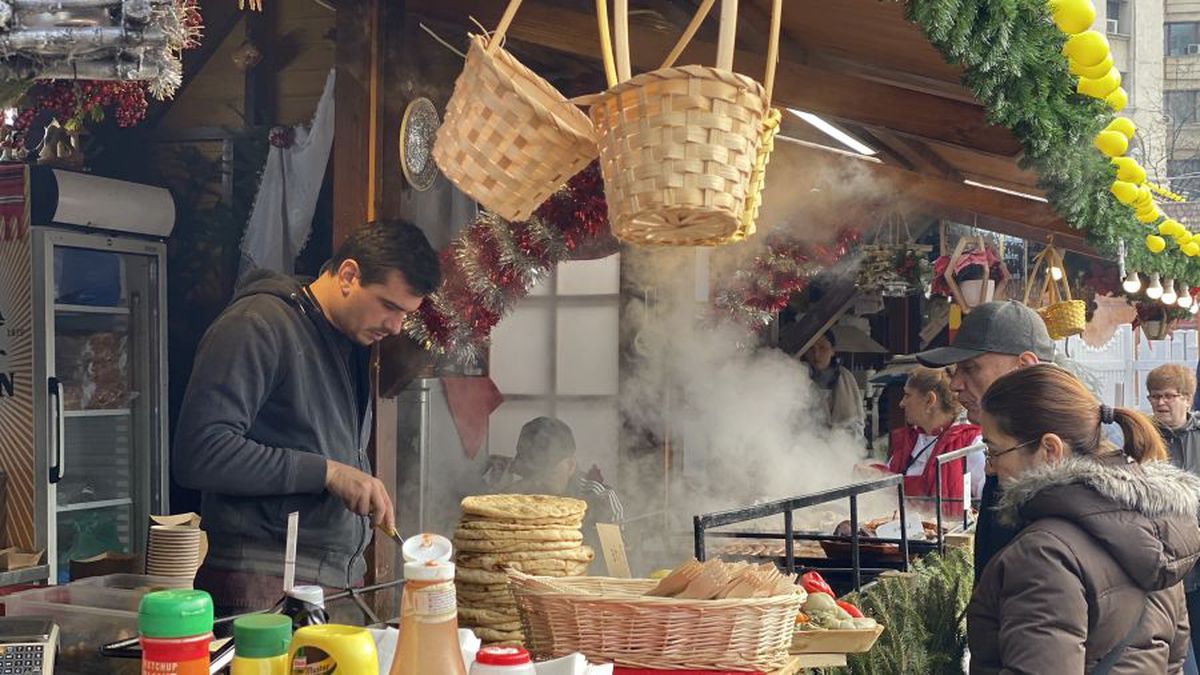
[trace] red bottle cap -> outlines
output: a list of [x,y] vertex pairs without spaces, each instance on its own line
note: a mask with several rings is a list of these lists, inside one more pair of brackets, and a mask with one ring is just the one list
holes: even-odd
[[512,646],[491,646],[480,649],[476,656],[476,662],[486,665],[505,666],[523,665],[531,662],[530,656],[524,648]]

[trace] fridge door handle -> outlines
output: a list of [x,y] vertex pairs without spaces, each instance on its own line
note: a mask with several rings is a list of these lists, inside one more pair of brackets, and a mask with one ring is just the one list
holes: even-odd
[[64,449],[65,423],[65,409],[61,383],[56,377],[49,377],[49,395],[54,401],[51,407],[53,418],[50,423],[53,436],[52,451],[52,459],[49,469],[49,482],[53,484],[59,482],[65,474],[65,453]]

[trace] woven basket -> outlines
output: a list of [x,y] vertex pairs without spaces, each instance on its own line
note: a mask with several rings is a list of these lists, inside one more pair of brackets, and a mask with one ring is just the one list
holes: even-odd
[[[1025,304],[1030,304],[1030,294],[1040,272],[1043,276],[1041,292],[1033,301],[1040,302],[1042,298],[1047,298],[1050,303],[1035,309],[1046,325],[1050,338],[1056,340],[1080,334],[1086,329],[1086,302],[1072,299],[1069,284],[1066,279],[1064,260],[1054,245],[1050,245],[1036,257],[1025,288]],[[1056,282],[1049,269],[1053,267],[1057,267],[1064,272]]]
[[[770,108],[782,0],[773,2],[772,31],[768,47],[766,86],[732,71],[737,0],[723,0],[717,67],[693,65],[678,67],[671,65],[693,32],[691,28],[660,69],[630,78],[627,32],[628,18],[626,3],[619,3],[614,22],[616,29],[616,82],[588,110],[596,130],[610,220],[615,236],[630,243],[654,245],[716,245],[751,235],[761,200],[765,171],[779,119]],[[607,19],[599,12],[602,40],[607,45]],[[606,73],[613,75],[612,54],[605,48]],[[695,15],[701,20],[713,3],[708,0]]]
[[797,614],[802,601],[799,595],[733,600],[686,600],[644,596],[657,582],[596,577],[554,578],[548,587],[541,578],[510,572],[509,583],[521,616],[527,648],[536,659],[558,658],[578,651],[594,662],[611,662],[622,667],[654,669],[773,671],[787,664]]
[[472,36],[464,69],[458,78],[434,144],[433,155],[438,167],[455,185],[487,209],[508,220],[524,220],[552,194],[596,157],[594,130],[586,115],[548,83],[500,46],[520,0],[511,1],[495,33],[489,37]]

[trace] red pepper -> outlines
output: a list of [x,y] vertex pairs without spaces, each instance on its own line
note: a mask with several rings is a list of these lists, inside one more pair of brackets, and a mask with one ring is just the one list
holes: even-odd
[[805,591],[809,593],[824,593],[832,597],[836,598],[836,596],[831,588],[819,573],[814,571],[804,573],[801,577],[801,584]]
[[838,600],[837,605],[848,613],[852,618],[862,618],[863,616],[862,612],[857,607],[850,603]]

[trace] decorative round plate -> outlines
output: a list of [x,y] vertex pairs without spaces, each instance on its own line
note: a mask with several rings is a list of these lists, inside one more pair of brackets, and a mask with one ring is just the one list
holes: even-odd
[[400,132],[399,147],[401,168],[406,179],[415,190],[422,191],[429,189],[436,178],[438,170],[432,156],[432,150],[436,132],[442,122],[434,105],[428,98],[419,97],[409,103],[403,115]]

